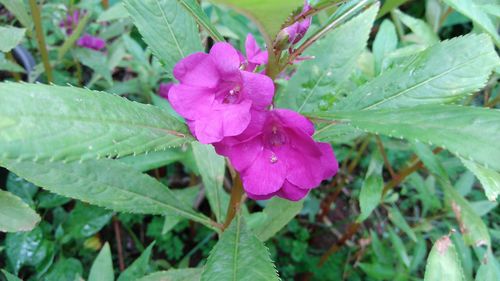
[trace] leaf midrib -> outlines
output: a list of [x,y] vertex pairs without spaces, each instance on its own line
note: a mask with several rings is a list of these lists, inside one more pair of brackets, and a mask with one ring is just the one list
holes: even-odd
[[181,58],[185,57],[185,55],[181,48],[176,36],[175,35],[163,9],[159,1],[157,0],[155,0],[156,3],[161,12],[163,20],[166,22],[166,25],[175,43],[177,50],[181,56]]

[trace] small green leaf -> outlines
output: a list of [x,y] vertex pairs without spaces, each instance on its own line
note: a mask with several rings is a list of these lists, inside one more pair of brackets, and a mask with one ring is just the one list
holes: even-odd
[[484,167],[484,166],[462,158],[462,162],[468,169],[474,173],[481,183],[485,192],[487,198],[491,201],[495,202],[497,198],[500,193],[500,173],[488,168]]
[[192,143],[193,154],[197,165],[200,172],[210,206],[218,222],[224,221],[226,209],[229,202],[229,195],[223,190],[223,183],[225,171],[225,162],[224,157],[217,155],[212,145],[206,145],[196,142]]
[[0,189],[0,231],[4,232],[8,232],[27,231],[32,230],[41,219],[39,215],[18,197],[9,192]]
[[424,281],[441,281],[445,280],[450,281],[465,281],[465,280],[462,268],[456,252],[455,247],[448,236],[444,236],[435,243],[429,255],[425,271]]
[[1,269],[3,270],[1,270],[2,272],[5,276],[7,280],[8,281],[23,281],[16,276],[10,273],[5,270]]
[[400,236],[390,227],[388,228],[389,236],[390,240],[393,248],[397,256],[403,265],[408,268],[410,265],[410,260],[407,251],[403,242]]
[[262,213],[265,215],[265,220],[256,226],[253,230],[255,234],[261,241],[265,241],[272,237],[280,230],[285,226],[302,210],[304,204],[303,200],[296,202],[290,201],[276,197],[268,201],[268,202]]
[[199,281],[200,279],[202,270],[199,268],[186,268],[184,269],[171,269],[167,271],[156,272],[146,276],[137,281]]
[[100,14],[97,19],[98,22],[113,21],[113,20],[122,19],[129,17],[129,15],[128,11],[122,2],[118,2]]
[[[314,114],[314,116],[351,125],[356,128],[369,132],[407,139],[413,141],[418,141],[443,147],[455,154],[490,168],[496,171],[500,171],[500,162],[496,160],[500,158],[500,142],[496,141],[500,138],[500,111],[473,107],[433,105],[427,105],[406,108],[375,110],[371,111],[324,113]],[[317,134],[327,130],[335,130],[335,122],[315,132]]]
[[299,8],[303,4],[303,0],[275,0],[271,1],[267,0],[216,0],[213,2],[224,4],[234,8],[248,16],[255,21],[262,31],[266,32],[269,39],[273,39],[280,30],[282,25],[291,14],[295,10]]
[[378,15],[378,19],[379,18],[390,12],[391,10],[395,9],[401,5],[408,1],[409,0],[386,0],[388,1],[384,1],[384,4],[381,9]]
[[71,87],[51,86],[39,84],[0,83],[0,119],[14,120],[0,129],[0,158],[9,159],[40,159],[67,160],[92,159],[108,156],[122,156],[156,150],[162,150],[190,141],[189,134],[185,126],[157,107],[132,102],[118,96],[90,90]]
[[367,10],[346,23],[335,29],[322,39],[317,42],[305,52],[304,56],[312,56],[315,58],[305,61],[299,66],[297,71],[290,80],[283,94],[278,100],[278,105],[282,107],[287,107],[302,112],[316,111],[327,107],[331,104],[330,99],[334,99],[337,95],[337,91],[346,80],[354,69],[358,58],[366,47],[367,41],[378,9],[378,5],[373,5]]
[[213,249],[202,272],[201,281],[218,281],[222,280],[245,281],[278,281],[279,279],[275,268],[270,258],[269,251],[261,241],[251,233],[244,223],[241,215],[237,214],[230,226],[223,233],[219,241]]
[[47,280],[71,281],[79,280],[83,273],[83,267],[80,261],[74,258],[70,258],[68,259],[64,259],[60,260],[53,266],[44,279]]
[[486,253],[484,258],[482,260],[476,276],[475,281],[496,281],[500,280],[500,265],[497,257],[493,254],[491,249],[488,249]]
[[217,31],[216,27],[212,24],[207,16],[203,11],[200,5],[196,1],[192,0],[177,0],[191,15],[195,19],[198,24],[204,28],[215,41],[224,42],[224,37]]
[[0,38],[2,38],[2,40],[0,40],[0,51],[4,52],[8,52],[19,44],[23,38],[25,34],[26,30],[25,28],[19,28],[11,26],[0,26]]
[[424,45],[431,45],[435,44],[439,42],[439,38],[433,30],[431,26],[424,21],[420,19],[414,18],[404,13],[399,10],[396,10],[395,13],[399,18],[403,24],[410,28],[413,33],[419,37]]
[[28,10],[29,10],[24,0],[0,0],[0,3],[16,17],[23,26],[29,30],[32,29],[33,24],[32,19]]
[[404,217],[398,209],[394,207],[390,207],[392,208],[388,208],[388,216],[392,223],[400,229],[406,234],[415,242],[417,242],[417,239],[415,233],[411,227],[409,225]]
[[394,24],[389,20],[385,19],[380,26],[374,41],[372,49],[375,61],[375,69],[376,73],[380,73],[382,71],[382,67],[383,61],[386,56],[397,48],[398,42],[398,38]]
[[493,69],[500,64],[500,60],[489,37],[484,34],[479,35],[468,35],[441,42],[407,58],[401,63],[385,71],[381,75],[360,87],[336,105],[337,110],[360,110],[384,108],[396,108],[406,106],[415,106],[421,104],[448,103],[464,97],[466,95],[484,87]]
[[139,258],[134,261],[126,270],[121,273],[117,281],[134,281],[148,273],[149,269],[149,261],[151,257],[151,252],[155,242],[153,242],[143,251]]
[[367,218],[378,205],[382,198],[382,193],[384,185],[382,174],[382,163],[377,157],[372,157],[365,179],[363,183],[359,197],[361,213],[357,219],[357,222],[361,222]]
[[196,23],[184,8],[176,0],[126,0],[124,3],[129,13],[142,36],[155,55],[162,63],[166,65],[168,71],[171,71],[176,63],[181,59],[195,52],[202,51],[201,41]]
[[88,67],[94,71],[94,76],[98,75],[106,80],[109,85],[113,85],[113,80],[111,74],[111,70],[108,66],[108,59],[105,53],[87,48],[78,48],[74,51],[74,55],[78,60],[79,62]]
[[76,206],[71,212],[68,217],[64,222],[62,226],[65,231],[65,234],[72,238],[76,239],[80,239],[89,237],[100,231],[104,226],[108,224],[113,214],[109,211],[103,208],[79,202],[77,202]]
[[478,5],[477,0],[443,0],[444,2],[457,11],[471,19],[475,25],[477,25],[486,32],[493,38],[496,45],[500,47],[500,37],[497,28],[492,20],[484,10],[482,10],[480,5]]
[[57,161],[51,162],[28,162],[6,161],[0,160],[0,165],[14,171],[21,176],[52,192],[113,210],[136,213],[166,215],[174,214],[197,221],[213,228],[208,218],[201,214],[196,212],[188,205],[174,195],[171,190],[154,179],[137,171],[133,168],[114,160],[104,159],[100,160],[88,160],[81,163],[77,162],[62,163]]
[[114,276],[112,260],[111,252],[109,244],[105,242],[105,244],[96,258],[93,263],[90,272],[89,276],[88,281],[114,281]]

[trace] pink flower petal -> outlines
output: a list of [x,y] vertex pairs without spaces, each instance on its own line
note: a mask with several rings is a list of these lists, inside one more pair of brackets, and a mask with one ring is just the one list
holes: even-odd
[[242,71],[242,94],[244,98],[252,100],[255,109],[264,109],[270,105],[272,101],[274,94],[274,84],[271,78],[267,76],[260,74]]
[[168,98],[171,104],[175,111],[185,118],[190,119],[196,119],[201,117],[211,112],[211,108],[215,97],[213,93],[208,89],[177,84],[171,87],[168,93]]
[[302,189],[286,180],[283,185],[283,187],[275,194],[278,196],[285,199],[293,201],[298,201],[304,198],[309,193],[309,189]]
[[240,58],[236,49],[229,44],[224,42],[220,42],[215,44],[211,49],[209,55],[213,62],[217,68],[221,76],[223,76],[225,81],[234,81],[230,78],[239,73],[240,62]]
[[211,88],[215,87],[219,82],[219,73],[215,65],[208,55],[204,53],[199,52],[190,55],[178,62],[175,66],[173,72],[174,76],[180,83],[185,85],[202,87]]
[[263,150],[249,167],[241,173],[243,183],[245,191],[257,195],[268,195],[280,189],[284,182],[286,174],[286,165],[285,161],[273,161],[273,157],[275,156],[271,150]]
[[314,125],[312,122],[302,115],[294,111],[286,109],[276,109],[272,111],[277,115],[281,122],[283,124],[286,126],[290,126],[287,124],[293,125],[293,127],[297,128],[303,131],[307,134],[311,136],[313,135],[315,130]]

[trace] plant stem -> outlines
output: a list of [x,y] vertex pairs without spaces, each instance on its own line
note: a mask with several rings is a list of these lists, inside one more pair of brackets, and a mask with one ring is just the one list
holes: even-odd
[[49,83],[53,82],[52,70],[49,59],[48,52],[46,47],[41,18],[40,8],[39,7],[35,0],[29,0],[33,20],[35,27],[36,36],[44,67],[46,76]]
[[119,220],[115,217],[113,217],[113,225],[114,229],[118,255],[119,267],[120,271],[124,271],[125,267],[123,255],[122,241],[121,238],[121,229]]
[[226,219],[225,221],[222,229],[225,230],[230,224],[231,223],[240,207],[243,197],[244,194],[243,187],[241,179],[239,175],[236,175],[231,192],[231,196],[227,211]]
[[337,243],[333,244],[330,248],[320,259],[319,264],[318,262],[318,267],[322,267],[331,255],[337,252],[348,240],[352,238],[352,237],[357,231],[361,225],[362,224],[356,223],[351,223],[347,228],[346,232],[340,239]]
[[382,156],[384,161],[384,163],[392,178],[394,179],[395,177],[395,173],[389,161],[383,144],[381,139],[377,134],[376,139],[377,145]]

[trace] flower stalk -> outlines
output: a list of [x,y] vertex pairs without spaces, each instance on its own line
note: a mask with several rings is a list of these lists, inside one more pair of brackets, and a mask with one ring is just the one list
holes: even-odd
[[233,186],[231,192],[230,202],[229,203],[225,221],[222,229],[225,230],[230,225],[236,214],[240,208],[241,204],[244,199],[243,196],[244,194],[242,182],[240,177],[238,173],[234,179],[234,181]]
[[40,8],[39,7],[35,0],[30,0],[29,2],[32,16],[35,28],[36,37],[37,41],[40,51],[45,71],[46,76],[49,83],[53,82],[52,70],[49,59],[48,52],[46,47],[41,18]]

